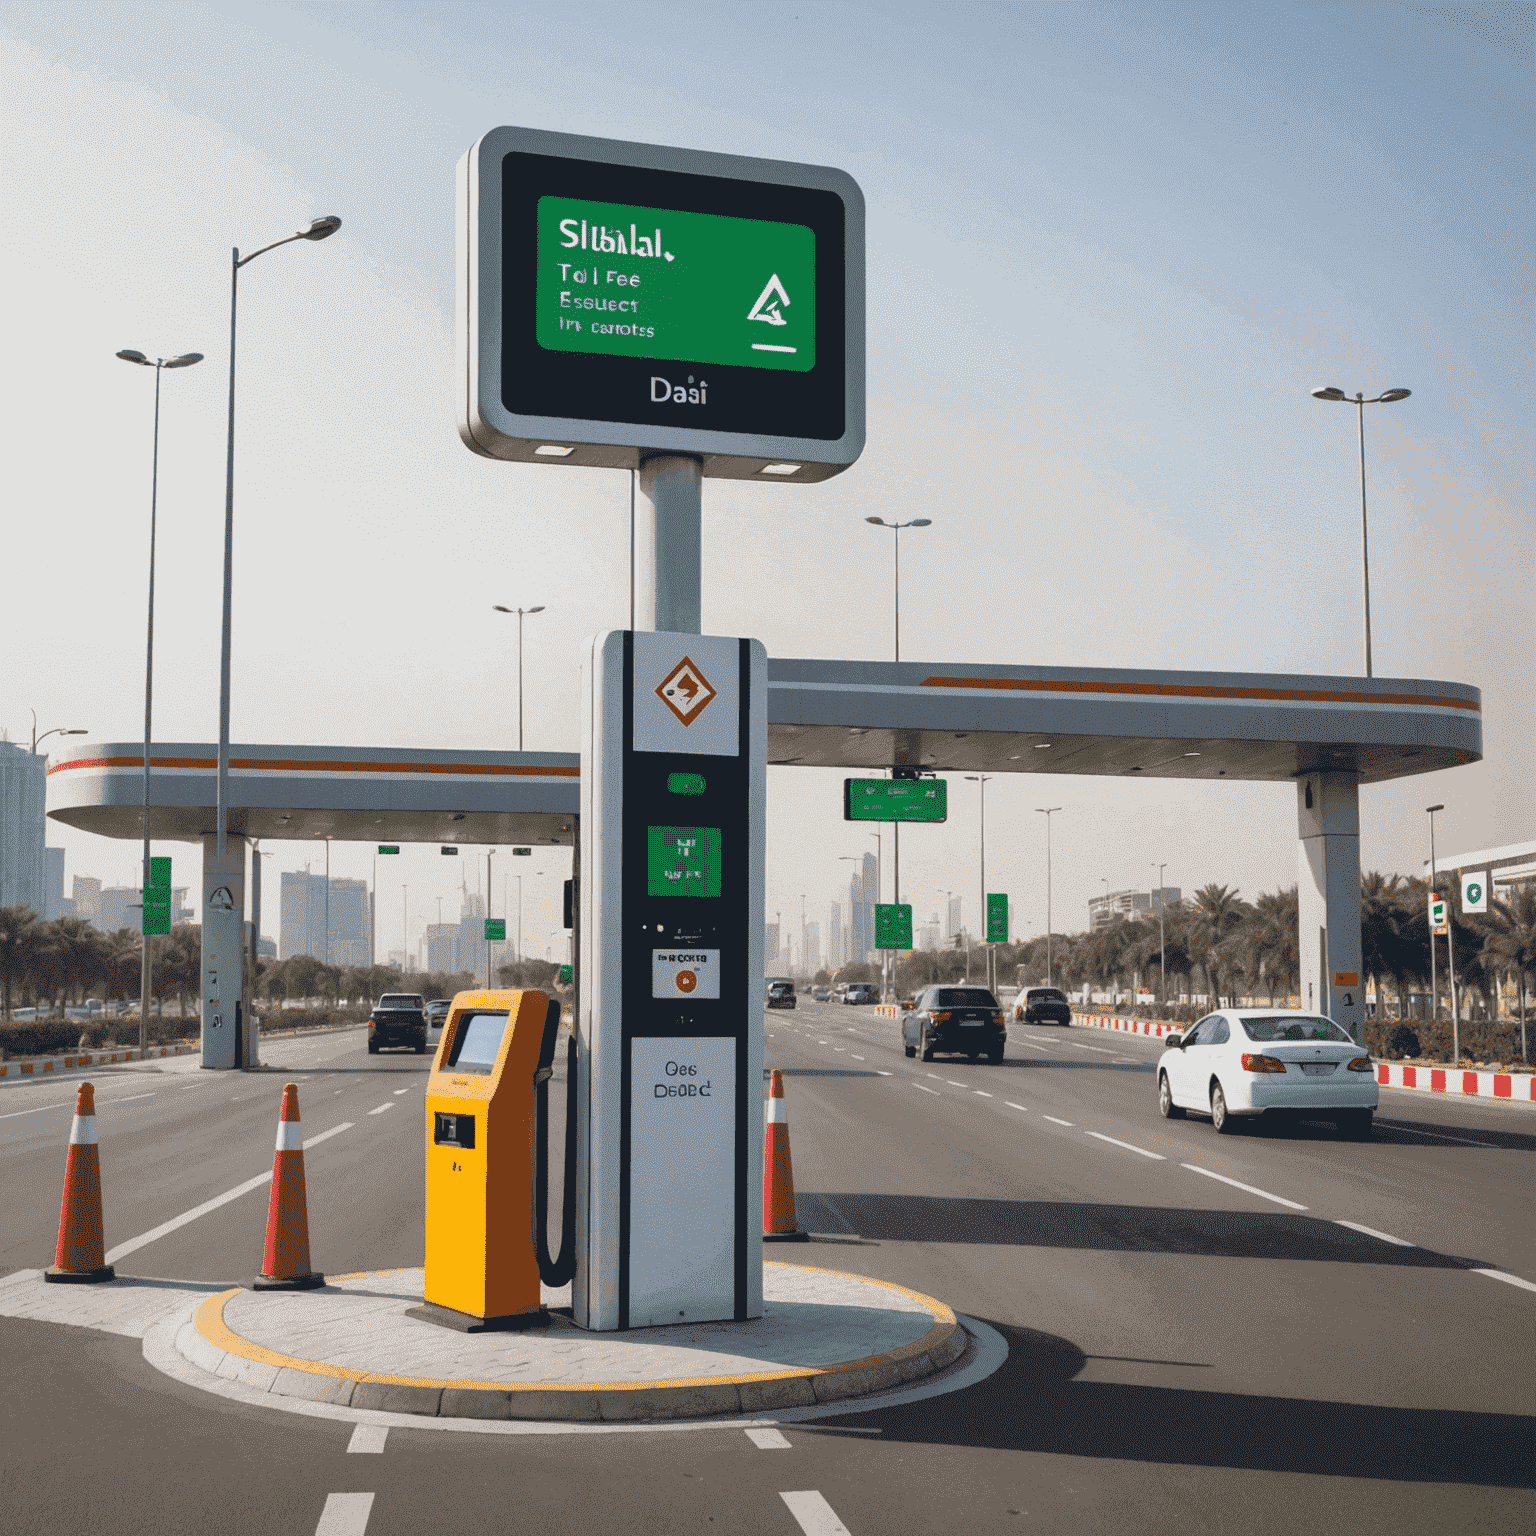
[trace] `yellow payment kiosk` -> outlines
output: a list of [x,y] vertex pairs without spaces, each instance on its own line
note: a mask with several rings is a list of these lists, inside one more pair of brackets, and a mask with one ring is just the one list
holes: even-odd
[[448,1312],[433,1319],[467,1330],[528,1326],[541,1322],[539,1253],[535,1245],[535,1142],[537,1079],[547,1079],[560,1007],[541,991],[465,991],[455,995],[429,1079],[426,1102],[425,1301]]

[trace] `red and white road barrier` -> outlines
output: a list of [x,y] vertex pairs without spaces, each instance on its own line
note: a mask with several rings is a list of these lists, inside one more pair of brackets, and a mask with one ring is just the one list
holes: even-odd
[[136,1048],[126,1047],[107,1052],[98,1051],[78,1052],[54,1057],[5,1062],[0,1062],[0,1078],[38,1076],[53,1072],[187,1054],[201,1049],[197,1042],[151,1047],[142,1053]]
[[[1504,1073],[1407,1065],[1400,1063],[1375,1061],[1378,1084],[1384,1086],[1536,1104],[1536,1073]],[[1123,1017],[1084,1016],[1074,1018],[1074,1024],[1083,1027],[1113,1030],[1159,1039],[1190,1027],[1176,1023],[1147,1021]]]

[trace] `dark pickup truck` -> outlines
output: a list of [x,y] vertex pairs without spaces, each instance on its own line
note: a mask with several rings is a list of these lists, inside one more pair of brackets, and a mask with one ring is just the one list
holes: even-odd
[[371,1013],[368,1023],[368,1053],[373,1054],[387,1046],[410,1046],[419,1054],[426,1051],[427,1024],[424,996],[412,994],[387,994],[381,996]]

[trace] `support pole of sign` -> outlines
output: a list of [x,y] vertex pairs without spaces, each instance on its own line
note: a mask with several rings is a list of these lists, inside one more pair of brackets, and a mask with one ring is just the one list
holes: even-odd
[[636,509],[635,552],[636,629],[693,634],[701,633],[701,543],[702,461],[685,455],[659,455],[645,459],[639,467],[638,482],[641,500]]

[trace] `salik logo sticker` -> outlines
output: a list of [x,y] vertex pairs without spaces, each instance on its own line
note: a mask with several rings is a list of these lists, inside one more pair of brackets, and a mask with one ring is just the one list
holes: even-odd
[[777,273],[771,277],[747,316],[748,321],[759,321],[778,326],[783,326],[788,324],[779,306],[790,307],[791,301]]
[[717,692],[690,658],[685,656],[657,687],[655,692],[684,726],[690,726],[716,696]]
[[234,907],[234,900],[232,892],[228,886],[220,886],[208,897],[208,904],[210,908],[215,910],[232,911]]

